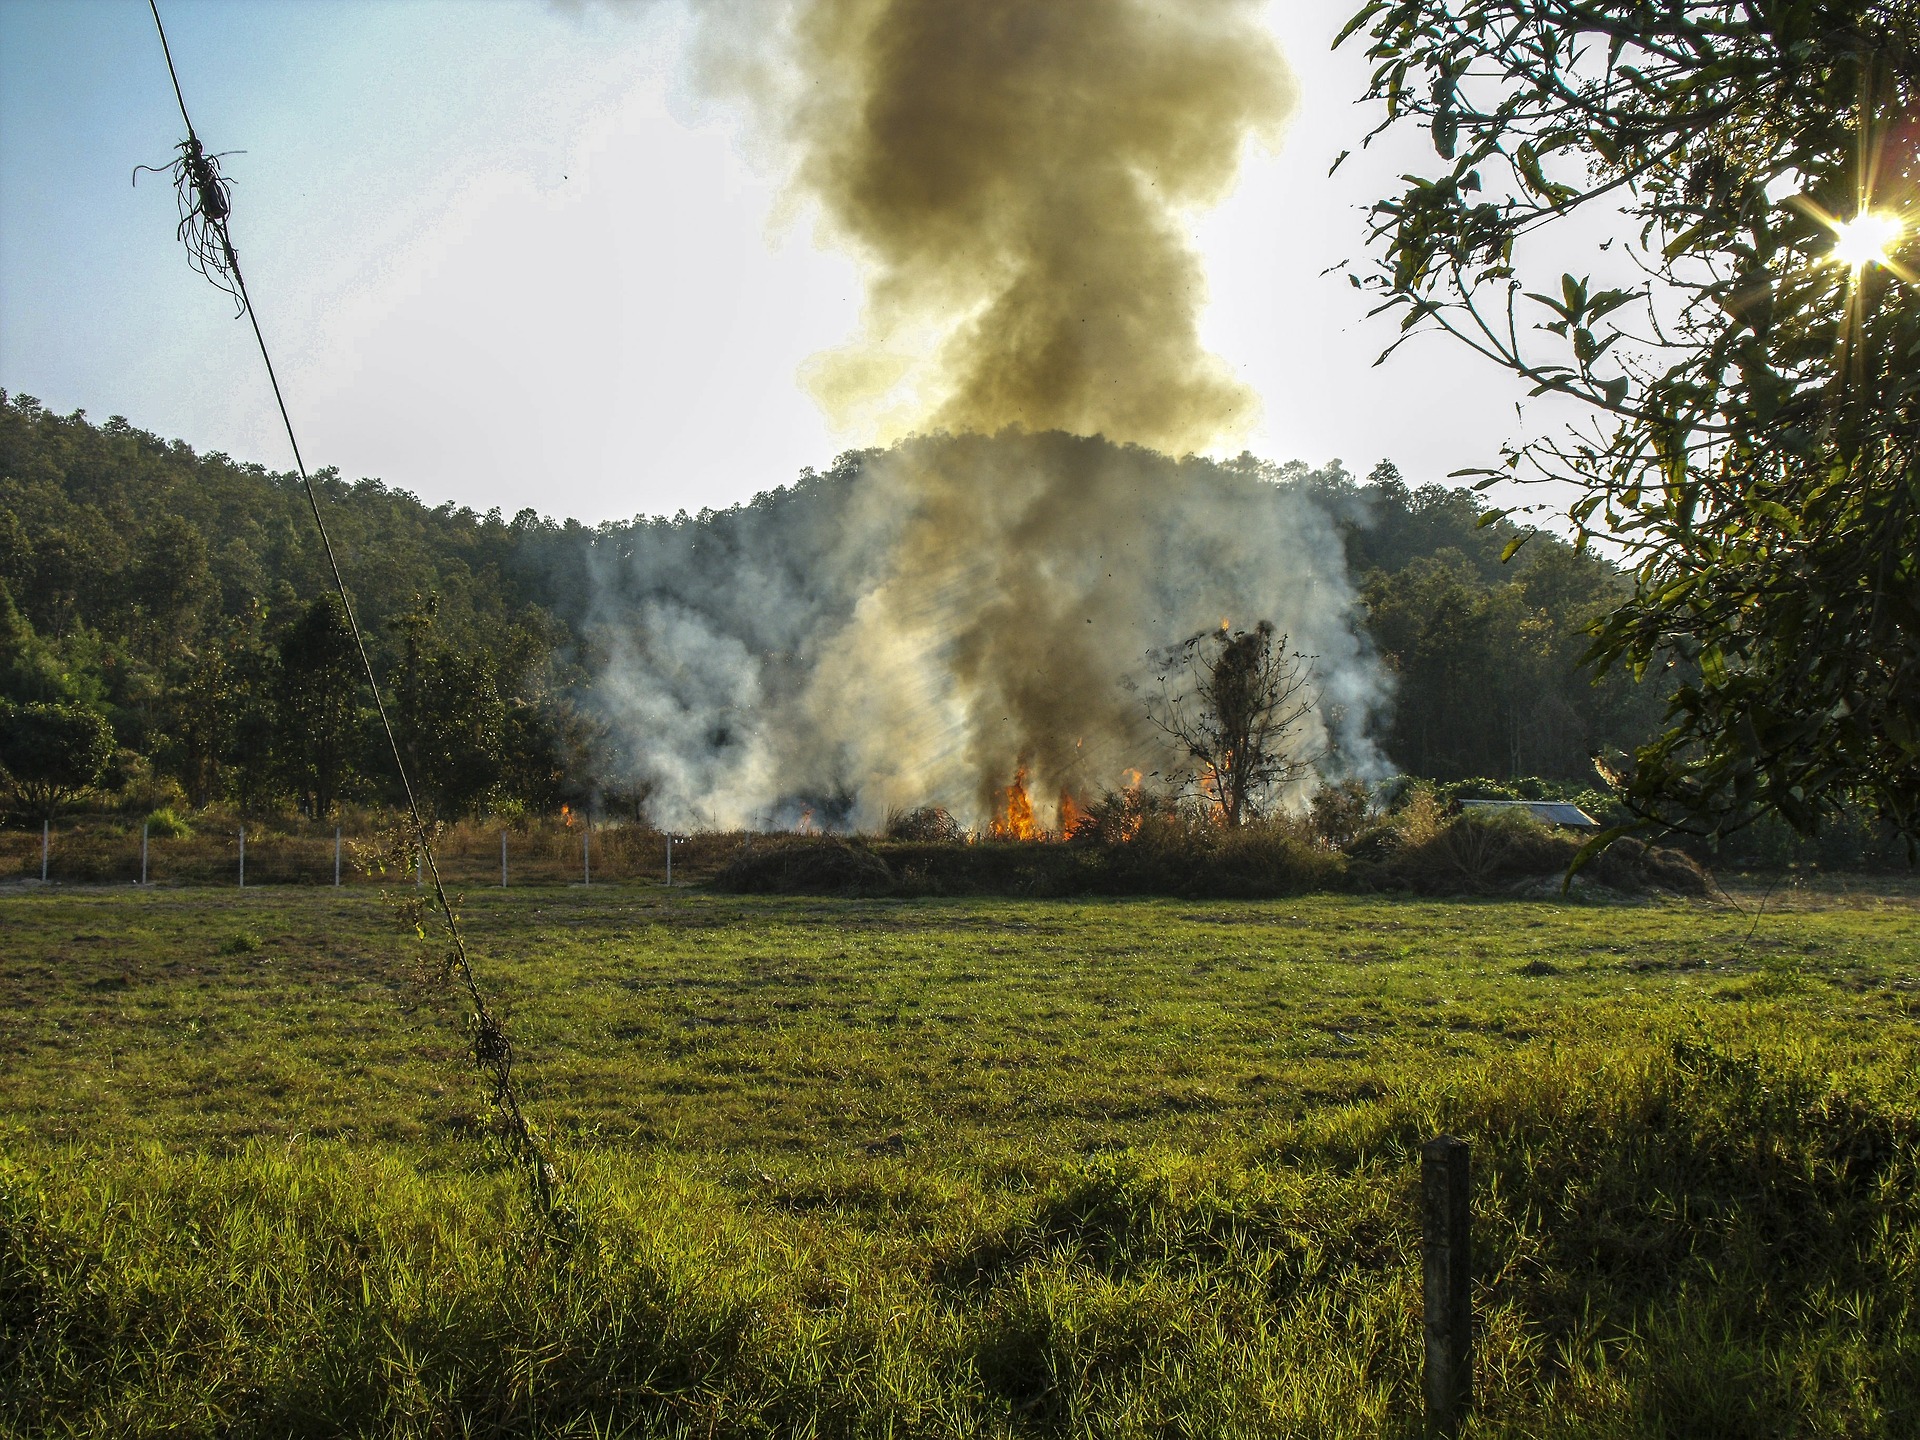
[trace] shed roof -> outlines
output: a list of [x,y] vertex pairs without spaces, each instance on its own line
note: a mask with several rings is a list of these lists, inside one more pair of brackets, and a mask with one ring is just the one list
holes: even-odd
[[1512,809],[1522,810],[1541,823],[1576,828],[1600,828],[1599,823],[1575,804],[1561,801],[1493,800],[1464,799],[1459,802],[1461,808]]

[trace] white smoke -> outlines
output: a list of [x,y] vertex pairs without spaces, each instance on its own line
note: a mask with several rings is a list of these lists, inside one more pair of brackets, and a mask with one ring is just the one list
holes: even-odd
[[1382,698],[1380,676],[1357,629],[1339,529],[1312,491],[1251,462],[1182,461],[1093,438],[1015,433],[917,438],[701,522],[658,522],[596,543],[593,630],[601,655],[593,693],[659,823],[681,827],[782,828],[810,810],[818,823],[871,830],[892,810],[937,803],[975,827],[990,820],[997,795],[1024,766],[1043,820],[1062,791],[1084,799],[1124,784],[1128,771],[1160,772],[1173,760],[1141,701],[1154,670],[1148,654],[1204,628],[1268,619],[1309,657],[1322,706],[1301,746],[1349,774],[1375,768],[1364,728]]

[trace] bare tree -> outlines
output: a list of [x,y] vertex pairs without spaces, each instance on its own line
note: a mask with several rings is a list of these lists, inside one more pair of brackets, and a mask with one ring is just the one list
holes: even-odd
[[1237,826],[1259,816],[1277,793],[1308,774],[1318,756],[1305,750],[1305,723],[1320,702],[1312,677],[1311,658],[1287,649],[1287,636],[1277,635],[1271,622],[1263,621],[1250,630],[1230,631],[1227,627],[1201,632],[1157,655],[1160,690],[1146,702],[1150,719],[1169,737],[1181,757],[1182,771],[1167,777],[1185,792],[1203,798],[1227,826]]

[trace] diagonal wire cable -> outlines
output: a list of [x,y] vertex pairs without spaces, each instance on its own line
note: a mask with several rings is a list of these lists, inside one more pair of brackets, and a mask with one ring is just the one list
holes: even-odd
[[[509,1039],[480,989],[456,913],[448,898],[417,796],[324,520],[316,488],[306,468],[277,375],[229,233],[225,204],[208,205],[202,192],[201,207],[206,224],[215,233],[243,311],[249,321],[293,455],[337,595],[341,602],[404,795],[415,838],[429,873],[435,902],[446,931],[449,966],[461,983],[472,1006],[473,1059],[492,1083],[492,1099],[505,1118],[515,1150],[529,1168],[536,1200],[549,1218],[560,1218],[557,1175],[521,1105],[512,1082],[513,1049]],[[185,101],[156,0],[148,0],[188,138],[189,155],[202,153]]]

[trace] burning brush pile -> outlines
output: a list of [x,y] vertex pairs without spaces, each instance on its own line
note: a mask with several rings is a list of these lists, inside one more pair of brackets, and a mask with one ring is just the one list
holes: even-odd
[[[715,877],[715,888],[740,893],[792,893],[901,897],[992,894],[1034,897],[1152,894],[1199,898],[1272,898],[1321,890],[1402,891],[1435,896],[1556,897],[1585,836],[1548,827],[1519,814],[1446,813],[1426,788],[1414,786],[1392,808],[1378,808],[1366,787],[1351,782],[1322,788],[1308,812],[1223,825],[1218,802],[1136,784],[1078,808],[1071,828],[1010,833],[1009,819],[1031,811],[1018,780],[1009,788],[1008,812],[980,832],[965,831],[944,809],[925,807],[893,816],[885,832],[872,836],[779,835],[751,839]],[[1578,873],[1571,894],[1601,900],[1653,893],[1702,896],[1712,892],[1711,875],[1686,854],[1629,838],[1617,841]]]
[[[764,836],[748,844],[715,878],[715,888],[741,893],[800,893],[877,896],[1010,895],[1041,897],[1105,894],[1163,894],[1252,898],[1338,887],[1346,870],[1340,853],[1316,842],[1304,824],[1288,821],[1262,822],[1230,829],[1161,794],[1138,790],[1109,795],[1076,814],[1069,829],[1041,829],[1028,818],[1018,834],[1007,816],[994,820],[984,833],[962,831],[947,813],[933,806],[904,814],[890,832],[874,836]],[[1011,817],[1022,814],[1015,796]]]

